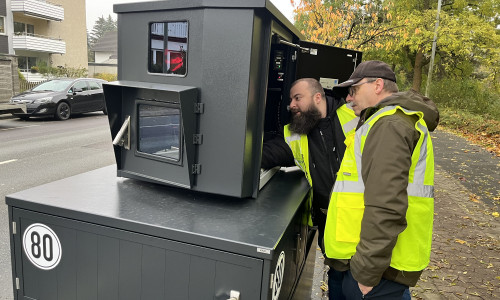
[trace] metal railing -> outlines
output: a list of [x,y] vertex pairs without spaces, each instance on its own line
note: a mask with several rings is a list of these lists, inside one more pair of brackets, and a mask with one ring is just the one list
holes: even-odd
[[49,80],[45,80],[37,82],[29,82],[25,80],[20,80],[20,92],[22,92],[31,89],[40,84],[47,81]]
[[34,0],[36,1],[49,4],[54,6],[63,7],[61,4],[58,4],[51,2],[43,0]]
[[28,36],[41,38],[53,40],[62,41],[64,41],[60,38],[50,37],[37,34],[32,33],[20,32],[15,32],[14,35],[17,36]]

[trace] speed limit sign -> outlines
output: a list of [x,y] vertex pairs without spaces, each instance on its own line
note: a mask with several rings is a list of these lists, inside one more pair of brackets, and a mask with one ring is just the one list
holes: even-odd
[[282,251],[277,261],[274,276],[272,286],[272,300],[277,300],[279,297],[284,278],[285,258],[285,253],[286,252]]
[[23,236],[23,245],[24,251],[29,260],[37,267],[44,270],[49,270],[55,268],[60,261],[62,254],[61,244],[58,237],[50,227],[40,223],[34,223],[25,230]]

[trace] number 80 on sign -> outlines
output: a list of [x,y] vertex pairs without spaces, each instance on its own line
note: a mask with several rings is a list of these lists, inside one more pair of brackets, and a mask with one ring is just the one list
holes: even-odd
[[61,244],[58,237],[52,229],[45,225],[40,223],[34,223],[25,230],[23,236],[23,248],[26,255],[33,265],[44,270],[49,270],[55,268],[60,261],[62,254]]

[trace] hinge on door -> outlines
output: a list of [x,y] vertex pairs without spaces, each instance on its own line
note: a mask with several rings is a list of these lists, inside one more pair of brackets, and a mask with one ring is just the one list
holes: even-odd
[[12,228],[13,234],[14,236],[17,232],[16,222],[12,222]]
[[17,276],[15,282],[16,280],[16,289],[19,290],[20,288],[20,282],[18,277]]
[[203,134],[193,134],[193,144],[198,145],[202,144],[203,142]]
[[197,175],[199,175],[201,172],[201,164],[193,164],[192,167],[192,174]]
[[194,106],[194,113],[200,114],[204,113],[204,103],[195,103]]

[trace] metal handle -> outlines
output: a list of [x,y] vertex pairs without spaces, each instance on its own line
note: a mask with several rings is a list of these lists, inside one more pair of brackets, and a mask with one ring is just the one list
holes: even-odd
[[278,37],[278,43],[287,45],[301,50],[302,53],[308,53],[313,55],[317,55],[317,49],[311,48],[305,48],[300,46],[300,45],[289,42]]
[[240,300],[240,292],[238,291],[231,290],[230,293],[230,298],[226,300]]
[[130,147],[130,116],[127,116],[119,131],[115,137],[113,141],[113,145],[122,146],[129,151]]

